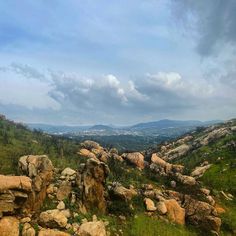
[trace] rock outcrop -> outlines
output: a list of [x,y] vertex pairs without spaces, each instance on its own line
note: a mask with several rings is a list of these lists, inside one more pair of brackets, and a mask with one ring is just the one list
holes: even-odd
[[82,204],[87,210],[96,208],[100,210],[103,214],[106,210],[106,203],[104,195],[105,183],[107,177],[109,172],[109,168],[108,167],[105,163],[93,158],[87,160],[86,164],[81,166],[78,174],[77,181],[77,185],[79,189],[80,194],[79,199],[80,199]]
[[32,189],[32,183],[31,179],[25,176],[8,176],[0,175],[0,215],[6,213],[15,213],[16,210],[20,209],[24,209],[28,198],[31,193]]
[[119,183],[115,182],[114,182],[110,188],[110,191],[111,195],[122,200],[129,201],[135,196],[137,195],[137,192],[132,188],[126,188]]
[[126,153],[122,154],[122,158],[126,160],[130,163],[137,167],[138,168],[142,170],[142,168],[143,170],[145,166],[144,161],[144,156],[139,152],[134,152],[132,153]]
[[48,186],[52,180],[53,178],[53,171],[54,169],[52,163],[49,158],[45,155],[30,155],[26,156],[22,156],[19,160],[19,170],[25,175],[29,176],[32,180],[32,190],[31,194],[30,194],[26,204],[26,208],[30,211],[34,211],[39,209],[41,206],[46,196],[46,191]]

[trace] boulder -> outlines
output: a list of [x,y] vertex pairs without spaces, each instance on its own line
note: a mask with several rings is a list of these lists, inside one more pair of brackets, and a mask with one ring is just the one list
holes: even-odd
[[185,223],[185,209],[180,206],[176,200],[172,199],[164,201],[164,203],[167,209],[167,215],[170,220],[178,224],[184,225]]
[[54,229],[48,229],[42,228],[39,232],[38,236],[71,236],[69,235],[71,234],[67,233]]
[[146,210],[152,212],[157,210],[157,208],[155,206],[154,202],[149,198],[145,198],[144,201],[146,208]]
[[0,175],[0,215],[4,213],[13,213],[18,209],[24,209],[28,198],[32,190],[32,183],[31,179],[25,176],[10,176]]
[[188,153],[188,152],[191,148],[190,146],[186,144],[183,144],[179,146],[173,149],[172,149],[166,153],[167,158],[170,160],[175,159],[184,155]]
[[61,175],[71,177],[71,176],[75,176],[76,175],[76,171],[68,167],[66,168],[62,171]]
[[57,209],[60,210],[64,210],[65,208],[65,203],[62,201],[60,201],[57,206]]
[[70,195],[72,190],[71,182],[67,181],[63,181],[59,186],[57,191],[56,196],[59,201],[62,201],[66,199],[67,197],[68,199]]
[[104,223],[101,221],[90,222],[82,223],[79,229],[79,235],[82,236],[106,236],[106,231]]
[[96,159],[91,158],[87,160],[86,164],[82,166],[78,173],[77,180],[77,185],[80,191],[79,190],[80,193],[79,198],[80,200],[87,210],[96,208],[100,210],[103,214],[106,210],[106,203],[104,195],[105,183],[107,177],[109,172],[109,168],[108,167],[105,163],[100,161]]
[[139,152],[134,152],[132,153],[126,153],[122,154],[122,157],[130,163],[134,165],[138,168],[140,169],[144,169],[145,166],[144,161],[144,156]]
[[179,173],[176,173],[175,176],[177,180],[178,181],[183,184],[186,185],[187,185],[191,186],[196,185],[197,182],[195,178],[191,176],[183,175]]
[[167,213],[167,208],[164,202],[163,201],[159,201],[161,202],[158,202],[156,206],[157,210],[158,213],[162,215],[163,215]]
[[221,221],[219,217],[217,217],[217,212],[215,208],[209,204],[205,202],[194,199],[190,196],[189,195],[185,195],[184,197],[183,206],[185,208],[186,212],[186,218],[188,222],[194,225],[197,225],[208,232],[213,231],[219,232],[221,224]]
[[53,209],[55,210],[48,210],[40,213],[39,220],[41,225],[44,226],[51,228],[65,228],[67,224],[67,219],[63,213],[57,209]]
[[197,178],[198,178],[202,177],[207,170],[211,167],[211,164],[208,164],[208,165],[197,167],[192,171],[191,176]]
[[89,150],[96,149],[102,149],[102,147],[96,142],[89,140],[84,141],[82,144],[81,142],[81,147],[82,147]]
[[1,219],[0,220],[0,235],[3,236],[19,236],[19,221],[18,219],[14,217],[8,216],[9,217],[4,217]]
[[87,149],[84,148],[80,149],[81,150],[77,153],[80,155],[84,157],[91,158],[96,158],[96,155],[92,152]]
[[118,183],[113,183],[113,187],[112,185],[111,191],[114,196],[126,201],[128,201],[132,199],[133,197],[137,195],[137,192],[132,188],[130,189],[126,188],[120,184]]
[[46,196],[48,187],[53,178],[54,168],[51,161],[50,160],[46,155],[29,155],[27,156],[22,156],[19,160],[18,164],[20,172],[28,176],[32,179],[32,188],[33,190],[29,196],[29,197],[26,204],[26,208],[30,211],[34,211],[39,210]]
[[22,236],[35,236],[36,234],[35,230],[29,223],[25,223],[22,230]]

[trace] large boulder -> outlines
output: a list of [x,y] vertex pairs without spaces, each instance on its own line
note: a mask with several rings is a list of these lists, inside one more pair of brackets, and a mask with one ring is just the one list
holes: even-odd
[[167,162],[160,157],[155,153],[153,153],[151,157],[151,159],[152,165],[151,163],[150,168],[160,175],[163,176],[165,176],[172,175],[178,172],[178,173],[182,173],[184,169],[184,166],[175,164],[171,164]]
[[180,157],[188,153],[188,152],[191,148],[190,146],[186,144],[183,144],[179,146],[173,149],[172,149],[166,153],[167,158],[170,160]]
[[41,206],[46,196],[46,190],[53,178],[53,172],[54,168],[51,161],[50,160],[46,155],[29,155],[27,156],[23,156],[20,158],[18,163],[20,172],[28,176],[32,179],[32,188],[33,190],[28,198],[26,206],[29,211],[34,211],[40,209]]
[[202,177],[207,170],[211,167],[211,164],[207,164],[207,165],[197,167],[192,171],[191,176],[197,178],[198,178]]
[[44,226],[51,228],[65,228],[67,224],[67,219],[64,214],[60,210],[56,209],[52,209],[54,210],[48,210],[40,213],[39,220],[41,225]]
[[32,190],[32,183],[31,179],[25,176],[10,176],[0,175],[0,215],[6,213],[13,213],[18,209],[23,209],[25,206],[27,200]]
[[178,224],[184,225],[185,223],[185,209],[181,207],[175,199],[172,199],[164,201],[164,203],[167,209],[167,215],[170,220]]
[[35,230],[29,223],[25,223],[23,226],[22,232],[22,236],[35,236],[36,234]]
[[130,163],[136,166],[136,167],[140,169],[144,169],[145,166],[144,161],[144,156],[139,152],[134,152],[132,153],[124,153],[123,152],[122,157]]
[[137,195],[137,193],[133,188],[127,189],[129,188],[126,188],[119,183],[115,182],[112,186],[110,191],[113,196],[122,200],[129,201],[135,196]]
[[186,218],[188,222],[194,225],[197,225],[208,232],[213,231],[219,232],[220,231],[221,221],[219,217],[217,217],[217,212],[215,208],[209,204],[205,202],[194,199],[190,196],[189,195],[185,195],[184,197],[183,206],[185,208],[186,212]]
[[96,149],[102,149],[102,147],[97,142],[89,140],[84,141],[82,144],[81,142],[81,147],[89,150]]
[[195,178],[191,176],[185,175],[179,174],[181,173],[176,173],[175,176],[176,180],[185,185],[187,185],[191,186],[196,185],[197,182]]
[[97,159],[92,158],[87,160],[86,164],[82,166],[78,173],[77,180],[77,185],[80,191],[80,195],[79,197],[82,203],[82,205],[84,205],[87,210],[96,208],[100,210],[101,212],[105,212],[106,210],[106,203],[104,195],[105,183],[107,177],[109,172],[109,168],[108,167],[105,163],[100,161]]
[[94,221],[90,222],[82,223],[79,229],[79,235],[82,236],[106,236],[106,232],[104,223],[101,221]]
[[81,156],[89,158],[96,158],[96,155],[94,153],[87,149],[83,148],[79,150],[78,154]]
[[3,236],[19,236],[19,221],[18,219],[14,217],[8,216],[9,217],[4,217],[1,219],[0,220],[0,235]]

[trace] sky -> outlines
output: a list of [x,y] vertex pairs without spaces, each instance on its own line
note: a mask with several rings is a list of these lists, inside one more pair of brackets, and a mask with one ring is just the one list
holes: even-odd
[[236,0],[230,0],[117,0],[66,0],[20,0],[1,0],[0,5],[0,113],[16,121],[31,123],[43,123],[63,125],[114,124],[125,125],[165,119],[189,120],[187,119],[202,120],[229,119],[236,116]]

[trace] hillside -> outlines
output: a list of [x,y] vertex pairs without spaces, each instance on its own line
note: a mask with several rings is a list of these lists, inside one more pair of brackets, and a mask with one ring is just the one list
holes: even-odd
[[[153,236],[178,235],[236,235],[236,158],[236,119],[231,121],[208,127],[202,127],[172,141],[162,143],[140,152],[119,152],[114,148],[105,148],[93,141],[78,141],[50,135],[36,131],[32,132],[20,124],[13,123],[1,116],[0,126],[0,232],[8,232],[6,235],[19,235],[26,236],[28,231],[33,232],[40,236],[49,235],[59,235],[63,236],[76,235],[104,236],[109,235]],[[10,234],[7,227],[8,224],[12,225]]]

